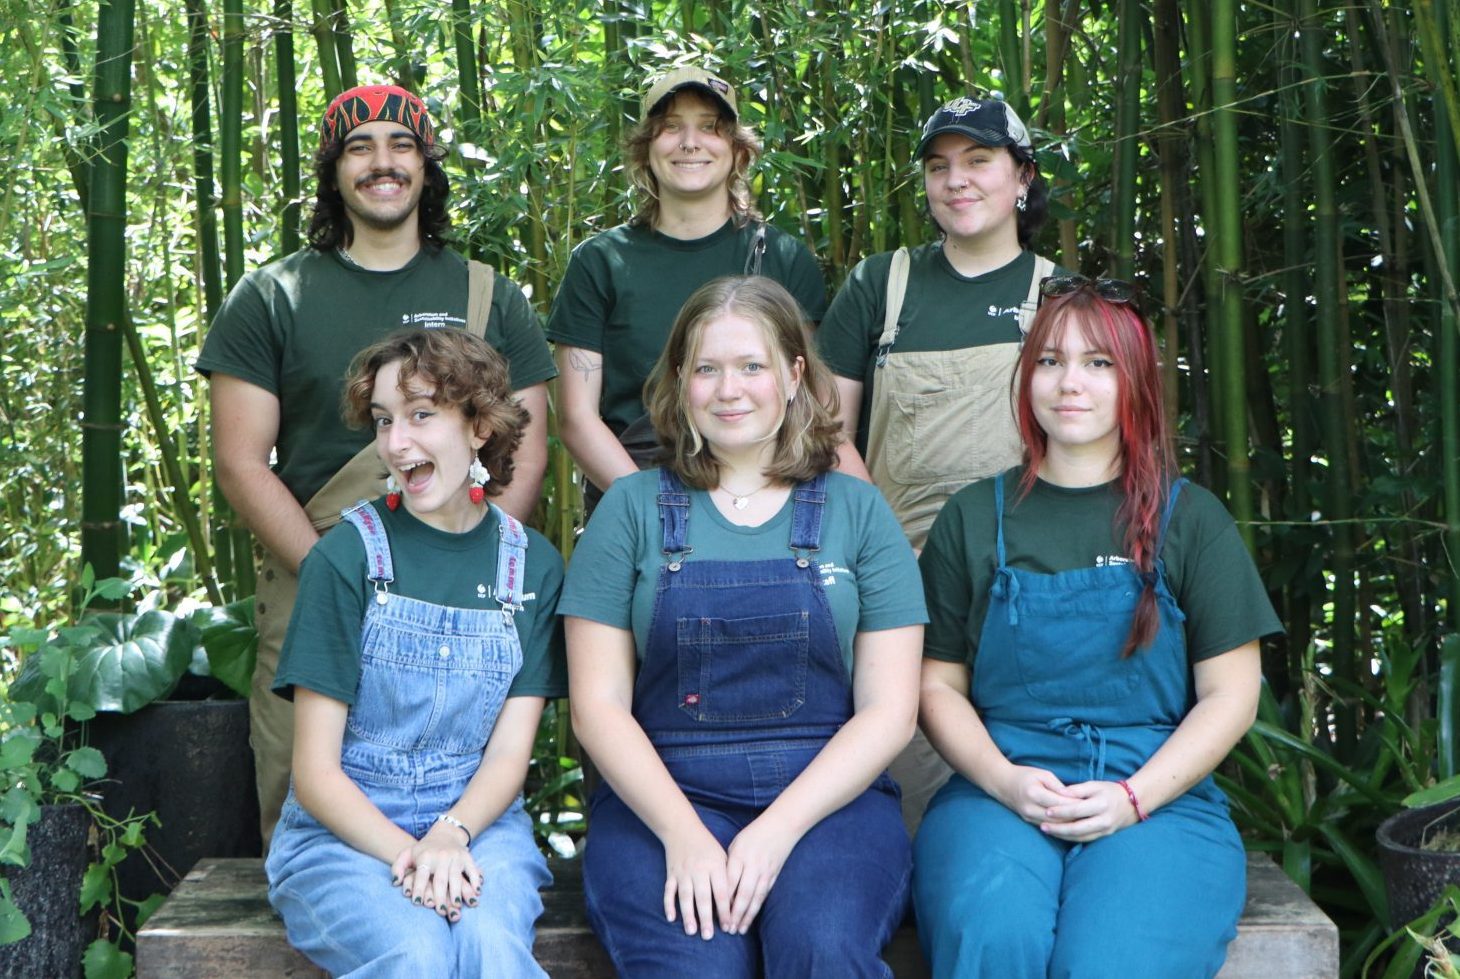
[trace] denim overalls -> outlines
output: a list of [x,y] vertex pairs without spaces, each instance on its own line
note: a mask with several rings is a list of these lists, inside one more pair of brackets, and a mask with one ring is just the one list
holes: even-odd
[[[931,803],[916,842],[915,900],[921,940],[936,979],[951,977],[1182,979],[1216,975],[1245,899],[1245,856],[1224,798],[1209,776],[1142,822],[1087,844],[1070,844],[1045,835],[957,773]],[[1120,656],[1144,582],[1131,563],[1041,574],[1006,566],[1003,475],[995,481],[998,566],[973,672],[971,697],[991,737],[1011,763],[1049,769],[1065,784],[1128,778],[1164,743],[1195,702],[1181,612],[1167,584],[1159,556],[1154,576],[1160,627],[1152,643],[1122,660]],[[1184,479],[1171,487],[1161,526],[1157,555],[1163,542]]]
[[[798,776],[853,712],[851,687],[816,559],[826,501],[824,474],[795,487],[788,556],[769,560],[695,560],[688,539],[691,496],[676,476],[661,470],[658,504],[665,561],[659,572],[652,624],[634,687],[633,713],[708,829],[725,847]],[[584,869],[589,919],[623,977],[801,979],[892,975],[878,957],[905,909],[911,851],[900,818],[895,786],[883,775],[870,789],[811,829],[793,849],[750,932],[743,936],[717,932],[709,942],[664,919],[665,855],[661,842],[605,784],[594,799]]]
[[[439,815],[456,802],[481,763],[485,746],[523,656],[511,615],[522,607],[527,538],[519,522],[492,505],[500,536],[494,597],[501,609],[450,608],[392,593],[393,569],[389,544],[374,506],[363,502],[342,515],[360,532],[366,548],[366,577],[375,589],[362,626],[361,672],[355,703],[348,710],[340,766],[389,820],[417,838],[424,836]],[[291,787],[267,860],[271,902],[285,921],[290,942],[335,977],[525,977],[546,975],[533,959],[534,924],[543,907],[537,890],[551,880],[519,797],[497,821],[474,838],[469,849],[486,880],[478,907],[463,907],[458,923],[449,923],[429,907],[413,905],[390,881],[390,866],[340,840],[299,805]]]

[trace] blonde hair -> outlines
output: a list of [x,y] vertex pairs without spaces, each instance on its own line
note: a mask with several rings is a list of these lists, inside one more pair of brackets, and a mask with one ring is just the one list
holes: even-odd
[[838,397],[832,374],[815,352],[808,323],[795,299],[775,280],[758,276],[725,276],[711,281],[691,295],[679,312],[664,349],[644,387],[644,399],[664,453],[664,464],[690,486],[707,490],[719,484],[720,464],[691,421],[687,408],[687,392],[692,366],[707,326],[726,315],[735,315],[761,327],[778,386],[799,358],[802,365],[799,390],[787,400],[775,437],[775,450],[764,475],[797,483],[834,468],[842,435],[837,419]]
[[[659,215],[658,180],[649,164],[649,147],[664,129],[666,114],[674,99],[685,93],[681,91],[664,100],[660,107],[640,122],[628,136],[625,143],[625,159],[627,173],[639,193],[639,204],[629,224],[633,226],[654,227]],[[762,144],[752,130],[742,124],[722,105],[716,105],[720,113],[716,131],[729,139],[733,156],[727,187],[733,222],[738,227],[763,219],[753,202],[748,176],[749,170],[762,151]],[[717,104],[706,95],[689,91],[709,104]]]
[[514,466],[513,457],[530,417],[511,392],[507,362],[488,342],[458,328],[408,328],[394,333],[357,354],[350,367],[343,397],[343,413],[346,421],[357,427],[369,427],[376,374],[387,364],[400,362],[398,385],[403,392],[413,377],[428,379],[434,390],[431,400],[439,406],[458,408],[486,441],[476,454],[491,476],[485,491],[494,496],[512,481]]

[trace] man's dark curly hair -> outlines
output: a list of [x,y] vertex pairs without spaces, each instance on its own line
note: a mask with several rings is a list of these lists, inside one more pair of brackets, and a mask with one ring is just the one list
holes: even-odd
[[[315,156],[314,164],[317,192],[307,236],[310,245],[318,251],[329,251],[349,244],[353,239],[353,229],[337,183],[336,164],[344,149],[344,141],[336,141],[321,147]],[[418,225],[422,248],[436,252],[447,244],[451,223],[447,205],[450,190],[448,178],[440,162],[444,152],[438,147],[427,148],[416,139],[424,157],[423,188],[418,208]]]

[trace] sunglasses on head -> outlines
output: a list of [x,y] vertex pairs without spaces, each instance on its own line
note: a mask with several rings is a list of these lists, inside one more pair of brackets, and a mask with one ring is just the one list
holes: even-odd
[[1063,296],[1088,288],[1101,298],[1112,303],[1129,304],[1135,302],[1137,293],[1136,286],[1128,281],[1102,277],[1093,279],[1078,274],[1048,276],[1042,279],[1039,285],[1040,303],[1045,299]]

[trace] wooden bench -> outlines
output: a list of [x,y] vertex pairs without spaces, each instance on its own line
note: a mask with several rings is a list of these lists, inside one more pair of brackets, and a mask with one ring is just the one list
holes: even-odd
[[[283,927],[268,904],[261,860],[212,859],[200,861],[137,935],[137,974],[140,979],[229,979],[295,977],[322,979],[325,974],[287,944]],[[1249,854],[1248,903],[1219,979],[1333,979],[1338,975],[1339,953],[1337,928],[1269,858]],[[536,956],[553,979],[600,979],[614,975],[610,963],[585,922],[579,862],[552,861],[556,887],[543,893],[545,910],[537,929]],[[884,955],[899,979],[926,979],[928,973],[911,927],[901,929]]]

